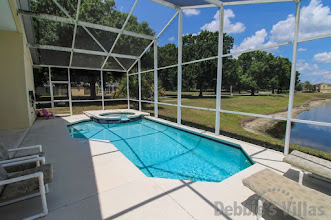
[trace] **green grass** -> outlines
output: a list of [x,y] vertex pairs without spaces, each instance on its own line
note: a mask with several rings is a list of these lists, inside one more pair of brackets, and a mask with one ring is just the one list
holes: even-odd
[[[242,95],[226,96],[222,97],[221,109],[243,112],[262,114],[269,114],[286,110],[288,105],[288,94],[279,94],[267,96],[256,96]],[[226,113],[221,113],[221,134],[273,149],[283,151],[284,141],[265,135],[259,135],[249,132],[242,128],[241,123],[251,117]],[[182,123],[186,125],[214,132],[215,124],[215,112],[186,108],[182,108]],[[211,108],[215,109],[216,105],[215,97],[198,97],[199,93],[195,92],[190,93],[186,92],[182,98],[182,105],[202,107]],[[329,98],[327,99],[331,99],[331,94],[307,93],[296,93],[294,100],[294,105],[298,105],[312,100]],[[177,112],[177,107],[163,105],[159,105],[159,117],[176,122]],[[330,160],[331,160],[331,154],[302,146],[290,144],[290,151],[295,149]],[[94,102],[91,106],[73,106],[73,114],[80,114],[84,111],[102,109],[101,105],[97,106]],[[167,95],[173,95],[173,97],[168,97],[160,98],[158,101],[176,104],[177,100],[175,92],[167,92]],[[106,109],[127,108],[126,103],[115,103],[109,102],[109,105],[106,105]],[[153,114],[154,110],[153,104],[149,104],[143,103],[143,111],[149,112]],[[55,113],[59,113],[70,110],[67,108],[59,108]],[[137,109],[137,103],[130,108]],[[212,92],[207,94],[212,96]]]
[[[222,98],[222,109],[243,112],[262,114],[269,114],[286,110],[288,105],[288,94],[279,94],[281,95],[261,96],[231,96]],[[284,141],[265,135],[259,135],[249,132],[242,128],[241,123],[249,118],[248,116],[237,115],[233,114],[221,113],[221,134],[239,139],[266,147],[278,150],[283,152]],[[183,124],[211,131],[214,131],[215,123],[215,112],[194,109],[182,108],[182,116]],[[215,108],[215,98],[200,98],[193,95],[191,98],[182,98],[182,105],[204,107],[211,108]],[[331,98],[331,94],[305,93],[295,94],[294,105],[301,104],[311,100],[318,99]],[[291,144],[289,149],[293,150],[295,149],[330,160],[331,160],[331,154],[302,146]],[[159,107],[159,117],[174,121],[176,120],[176,107],[161,105]]]

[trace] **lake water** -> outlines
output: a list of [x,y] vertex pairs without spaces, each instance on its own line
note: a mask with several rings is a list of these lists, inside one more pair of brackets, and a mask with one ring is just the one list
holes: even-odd
[[[299,145],[320,150],[326,152],[331,153],[331,127],[314,125],[299,123],[293,123],[292,126],[290,143]],[[310,109],[309,111],[305,111],[299,114],[296,118],[298,119],[316,121],[323,122],[327,122],[331,123],[331,103],[324,103],[317,107]],[[268,132],[273,136],[284,140],[286,122],[282,122],[282,125],[277,125],[278,129],[274,128]]]

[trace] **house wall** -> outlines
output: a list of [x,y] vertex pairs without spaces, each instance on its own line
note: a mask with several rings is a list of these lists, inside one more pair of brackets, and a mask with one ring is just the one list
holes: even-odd
[[331,93],[331,85],[327,84],[321,84],[320,87],[320,92],[323,93]]
[[85,88],[83,87],[71,87],[72,96],[84,96],[84,94]]
[[24,43],[23,36],[20,32],[0,30],[0,84],[0,106],[1,104],[0,113],[0,129],[6,129],[27,128],[32,125],[35,119],[34,111],[32,105],[29,100],[29,90],[34,91],[33,80],[33,72],[31,60],[29,52]]
[[27,106],[28,110],[27,112],[29,121],[29,125],[27,126],[31,126],[36,119],[36,116],[33,104],[31,103],[29,95],[29,91],[32,91],[34,95],[35,93],[34,87],[33,68],[33,62],[31,58],[29,50],[25,45],[23,40],[22,38],[23,43],[24,53],[24,71],[25,75],[26,91],[26,96],[28,105]]

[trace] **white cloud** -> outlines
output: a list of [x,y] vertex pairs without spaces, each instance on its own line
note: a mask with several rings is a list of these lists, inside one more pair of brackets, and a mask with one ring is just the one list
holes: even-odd
[[305,81],[309,81],[313,84],[322,83],[322,82],[327,83],[331,83],[331,71],[329,70],[323,69],[319,69],[319,65],[315,64],[308,63],[303,60],[298,60],[297,65],[297,71],[301,72],[300,79],[303,83]]
[[253,36],[245,38],[238,47],[236,44],[231,51],[231,52],[244,51],[242,50],[253,49],[258,48],[263,46],[264,44],[265,46],[265,42],[267,35],[268,35],[266,30],[264,29],[260,29],[262,30],[257,31]]
[[315,55],[314,56],[314,60],[320,63],[331,63],[331,52],[325,52],[323,53],[319,53]]
[[310,63],[298,63],[296,69],[298,71],[301,73],[304,73],[312,69],[312,67],[308,64]]
[[319,70],[312,72],[305,75],[318,76],[324,76],[330,78],[331,76],[331,71],[327,70]]
[[306,62],[303,60],[298,60],[296,67],[296,70],[300,72],[300,73],[307,74],[312,72],[310,71],[315,71],[319,69],[318,65],[314,64],[315,65],[311,64],[310,64]]
[[317,70],[315,71],[307,74],[303,74],[303,76],[299,78],[301,78],[306,79],[312,83],[312,84],[323,83],[331,83],[331,71],[329,70]]
[[273,25],[271,32],[270,30],[271,36],[271,38],[270,38],[272,42],[282,42],[289,41],[293,40],[294,34],[295,21],[295,17],[291,14],[289,15],[288,15],[287,19],[279,22],[277,24]]
[[[239,45],[234,45],[232,52],[240,51],[249,49],[253,49],[265,46],[273,45],[279,43],[293,40],[295,23],[295,19],[294,15],[290,14],[286,20],[280,21],[277,24],[273,25],[272,29],[269,34],[264,28],[258,31],[253,35],[244,39]],[[330,8],[322,4],[320,0],[311,0],[310,4],[306,6],[301,9],[300,24],[300,33],[299,37],[302,39],[319,35],[331,34],[331,15]],[[299,48],[299,51],[306,51],[306,48]],[[272,49],[277,51],[277,48]]]
[[[301,11],[300,20],[299,38],[303,39],[320,35],[325,35],[331,33],[331,12],[329,6],[323,6],[320,0],[312,0],[308,6],[302,7]],[[287,19],[279,22],[272,27],[270,39],[273,42],[284,42],[293,40],[294,35],[295,21],[295,16],[291,14],[287,18]]]
[[196,9],[187,9],[183,10],[183,13],[187,16],[199,15],[200,14],[200,10]]
[[173,41],[175,40],[175,37],[171,37],[167,39],[172,42]]
[[298,48],[298,51],[301,52],[307,51],[307,49],[305,48]]
[[[234,18],[235,16],[234,12],[230,9],[226,9],[225,11],[224,9],[224,26],[223,28],[225,33],[229,34],[232,33],[240,33],[244,31],[245,31],[246,28],[244,24],[240,22],[232,23],[231,24],[230,18]],[[214,20],[204,25],[199,29],[203,30],[207,30],[210,31],[215,32],[219,30],[219,12],[218,10],[214,16]]]

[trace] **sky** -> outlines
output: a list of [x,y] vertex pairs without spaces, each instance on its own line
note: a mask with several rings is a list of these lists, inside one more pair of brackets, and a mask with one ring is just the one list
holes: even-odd
[[[294,27],[296,4],[293,2],[285,2],[286,3],[257,4],[234,6],[226,6],[224,12],[224,32],[234,38],[234,47],[231,52],[236,52],[251,49],[287,42],[293,40],[294,34]],[[299,43],[298,47],[297,66],[297,70],[301,73],[300,78],[301,82],[309,81],[313,84],[322,83],[331,83],[331,38],[323,39]],[[303,39],[316,36],[331,34],[331,0],[302,0],[300,22],[299,39]],[[218,31],[219,25],[219,12],[217,8],[206,8],[204,9],[192,9],[184,10],[183,15],[183,35],[190,34],[198,34],[201,30]],[[153,30],[158,34],[174,15],[176,11],[171,9],[147,0],[140,0],[132,14],[137,17],[139,22],[146,21]],[[162,34],[157,42],[161,46],[171,42],[177,44],[178,36],[178,18],[176,18]],[[293,45],[287,45],[268,50],[276,56],[288,57],[292,62]],[[116,0],[116,4],[118,9],[124,12],[129,12],[135,0]]]

